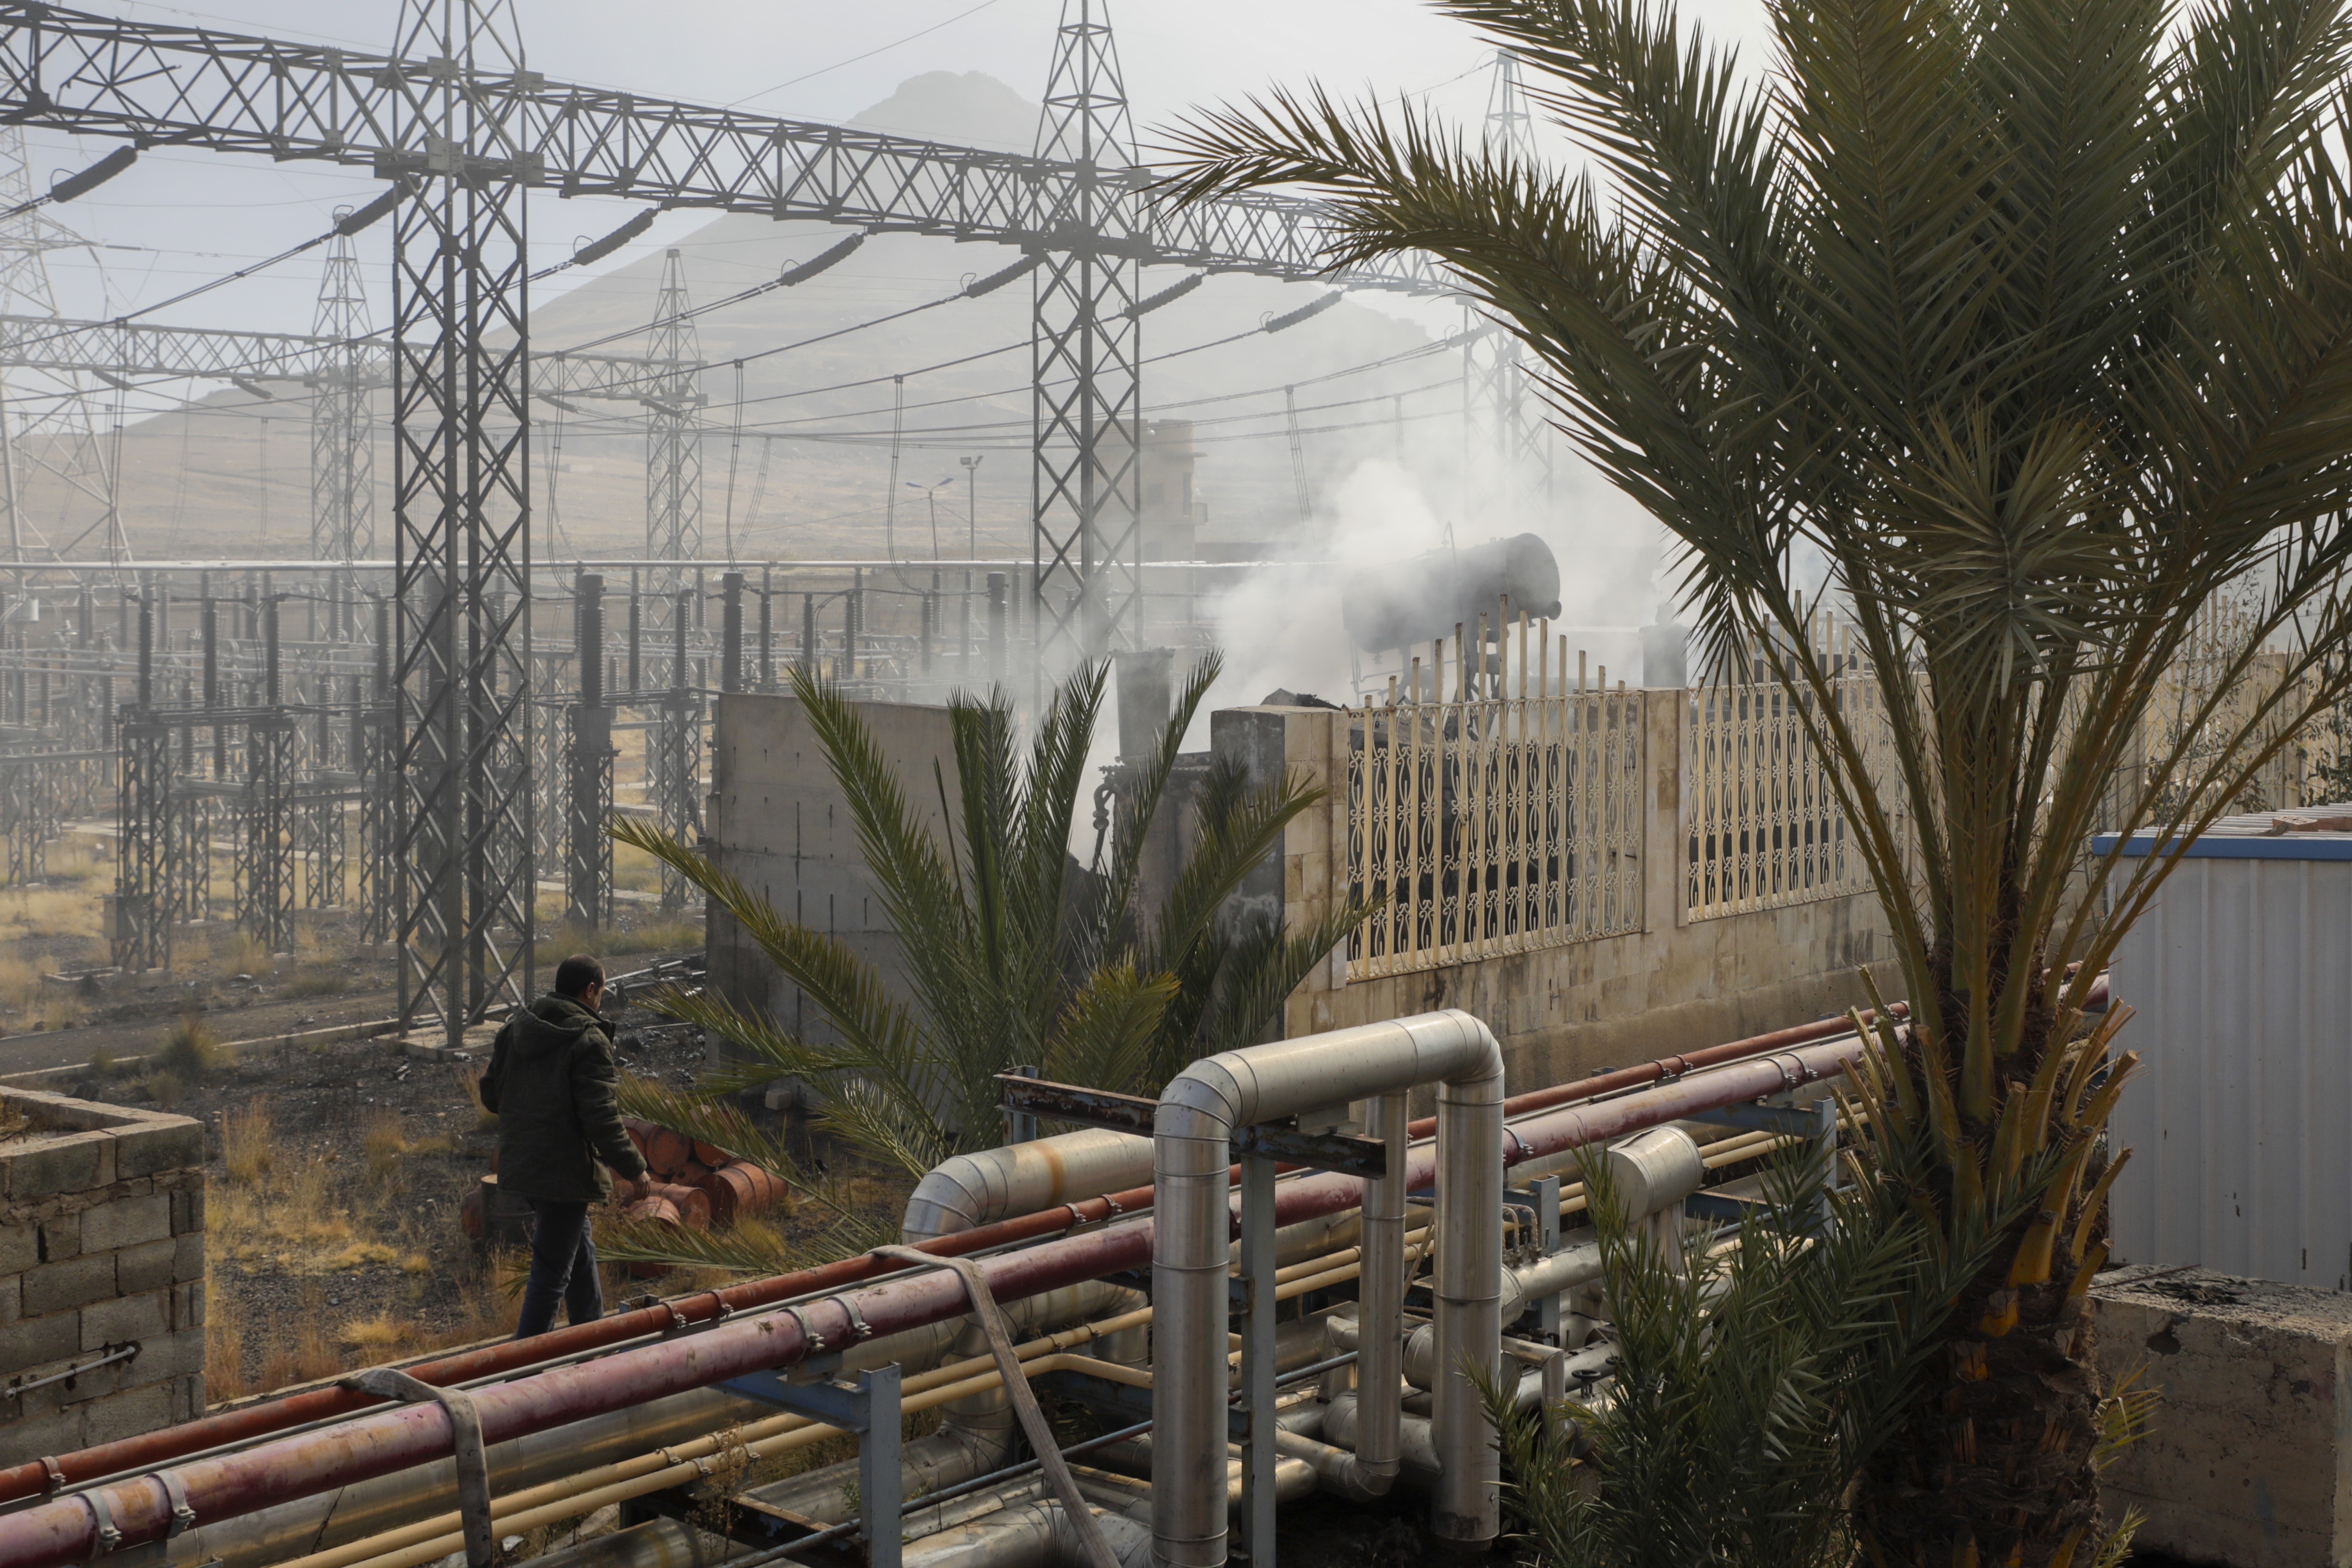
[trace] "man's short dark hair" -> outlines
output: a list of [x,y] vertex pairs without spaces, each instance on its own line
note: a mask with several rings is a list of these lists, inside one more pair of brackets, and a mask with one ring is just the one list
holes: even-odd
[[584,954],[576,954],[562,961],[556,969],[553,982],[555,994],[569,998],[580,997],[592,984],[601,984],[605,978],[604,967],[596,957]]

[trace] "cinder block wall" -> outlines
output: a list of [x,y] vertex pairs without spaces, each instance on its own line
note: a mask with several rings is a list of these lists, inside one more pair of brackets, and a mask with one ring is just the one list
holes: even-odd
[[189,1118],[97,1104],[54,1094],[0,1089],[0,1453],[22,1458],[62,1453],[194,1418],[205,1412],[203,1127]]
[[[788,918],[836,938],[878,966],[894,986],[903,985],[903,966],[896,937],[866,882],[854,824],[801,704],[790,696],[732,692],[717,699],[705,831],[718,862]],[[946,708],[869,701],[860,708],[919,816],[934,834],[944,830],[940,795],[955,799],[959,784]],[[740,1005],[773,1016],[797,1032],[820,1040],[831,1037],[819,1014],[774,968],[741,929],[713,903],[709,911],[706,937],[710,988]]]

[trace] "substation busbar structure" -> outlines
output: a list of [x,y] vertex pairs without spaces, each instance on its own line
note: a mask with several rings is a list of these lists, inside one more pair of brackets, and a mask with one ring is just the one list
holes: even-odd
[[[1139,268],[1148,262],[1300,279],[1322,279],[1326,221],[1315,204],[1258,195],[1181,208],[1152,201],[1134,147],[1115,47],[1100,0],[1065,0],[1036,156],[1022,157],[555,81],[529,68],[508,0],[406,0],[387,55],[143,22],[12,0],[0,5],[0,118],[90,136],[366,168],[404,192],[394,216],[391,374],[394,451],[391,769],[404,789],[389,839],[402,884],[396,905],[404,1017],[436,1019],[449,1037],[530,987],[535,795],[532,755],[528,193],[604,196],[1010,245],[1034,261],[1033,555],[1028,593],[1046,667],[1127,644],[1140,616]],[[1445,295],[1457,289],[1430,258],[1372,261],[1344,275],[1349,286]]]

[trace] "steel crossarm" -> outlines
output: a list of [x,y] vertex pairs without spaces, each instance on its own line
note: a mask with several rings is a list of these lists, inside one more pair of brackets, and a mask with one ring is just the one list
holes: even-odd
[[[1088,249],[1118,259],[1427,293],[1455,293],[1460,287],[1425,255],[1373,260],[1333,273],[1323,259],[1332,231],[1318,204],[1276,195],[1247,195],[1188,206],[1153,200],[1147,171],[1103,169],[561,82],[530,70],[464,72],[444,58],[410,58],[94,14],[24,0],[0,0],[0,118],[96,135],[367,167],[382,178],[433,174],[512,180],[567,195],[599,195],[1009,244],[1034,251]],[[503,146],[457,151],[430,135],[437,92],[455,86],[503,106]],[[1132,222],[1086,226],[1063,222],[1087,186],[1105,187],[1134,210]]]
[[[0,314],[0,366],[52,371],[104,371],[118,376],[310,382],[330,363],[341,341],[332,336]],[[571,398],[612,398],[635,403],[646,395],[654,364],[641,356],[583,353],[536,353],[531,360],[534,392]],[[389,384],[391,351],[388,336],[381,335],[354,343],[360,377],[366,385]],[[658,369],[663,378],[681,374],[666,361]]]

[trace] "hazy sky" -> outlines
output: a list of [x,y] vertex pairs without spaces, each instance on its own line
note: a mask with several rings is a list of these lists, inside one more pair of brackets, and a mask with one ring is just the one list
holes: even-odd
[[[887,0],[859,5],[730,0],[520,0],[517,7],[529,63],[551,77],[819,120],[845,119],[887,97],[902,79],[929,69],[985,70],[1032,100],[1041,93],[1061,0]],[[1469,30],[1410,0],[1127,0],[1110,9],[1140,134],[1198,104],[1317,77],[1343,89],[1423,95],[1436,107],[1475,116],[1484,110],[1488,52]],[[157,300],[320,232],[337,205],[362,202],[381,188],[362,172],[159,149],[113,184],[56,214],[87,238],[126,248],[53,259],[61,308],[72,314],[108,314]],[[139,19],[382,49],[390,46],[397,12],[383,0],[216,0],[203,8],[117,0],[122,14]],[[173,321],[308,330],[318,258],[308,256],[171,310]],[[636,204],[533,198],[533,247],[553,259],[577,237],[606,232]],[[95,160],[110,143],[33,132],[35,184]],[[1713,0],[1700,14],[1711,26],[1753,31],[1753,0]],[[708,220],[705,215],[676,212],[659,219],[638,250],[668,243]],[[366,237],[372,281],[381,288],[387,224]],[[115,9],[105,0],[82,0],[93,11]]]

